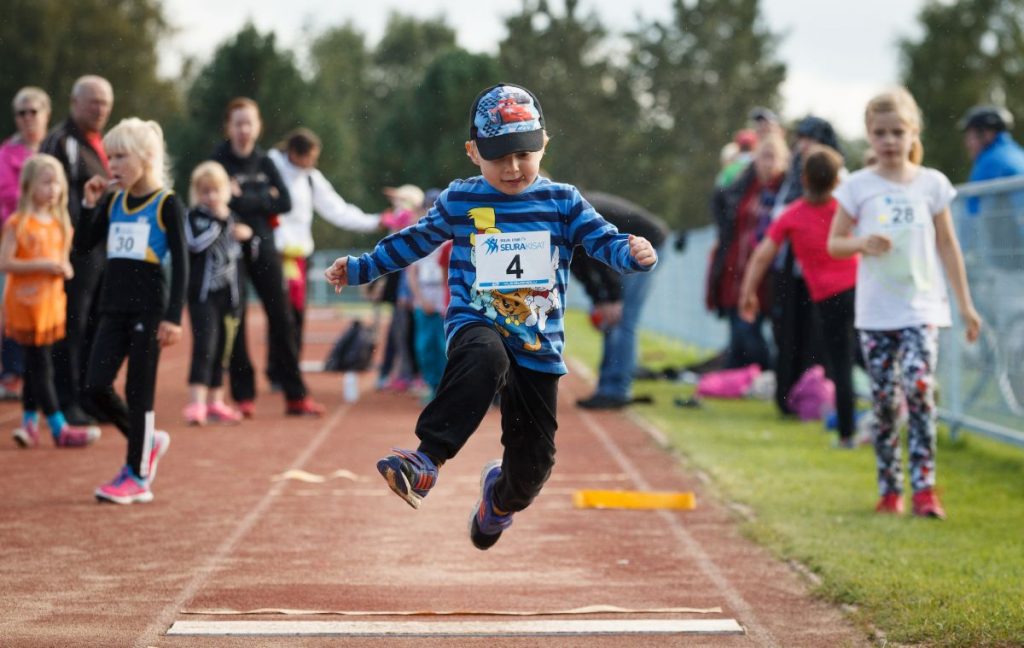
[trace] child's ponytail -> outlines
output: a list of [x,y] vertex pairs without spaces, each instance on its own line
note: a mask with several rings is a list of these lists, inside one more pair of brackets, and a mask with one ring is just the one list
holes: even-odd
[[912,163],[916,165],[921,165],[924,157],[924,148],[920,136],[917,136],[912,143],[909,158]]

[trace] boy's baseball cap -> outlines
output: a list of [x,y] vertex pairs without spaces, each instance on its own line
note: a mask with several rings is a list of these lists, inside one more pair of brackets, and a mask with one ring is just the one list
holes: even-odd
[[541,151],[544,146],[544,118],[540,103],[532,92],[518,85],[503,83],[484,89],[473,102],[470,117],[470,139],[476,142],[479,153],[485,160],[495,160],[510,154],[525,151]]

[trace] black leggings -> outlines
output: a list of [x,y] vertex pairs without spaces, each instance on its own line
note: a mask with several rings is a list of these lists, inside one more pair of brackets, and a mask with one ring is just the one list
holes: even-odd
[[55,386],[61,407],[65,410],[80,405],[85,374],[87,370],[85,361],[90,357],[90,351],[99,318],[97,307],[99,291],[106,259],[106,252],[102,244],[83,254],[72,251],[70,259],[74,272],[73,278],[64,282],[67,296],[67,308],[66,337],[53,346],[53,361],[55,369]]
[[457,333],[449,347],[447,364],[435,397],[421,413],[416,428],[420,451],[443,462],[455,456],[484,419],[496,393],[500,393],[503,455],[501,476],[494,486],[494,506],[502,510],[512,512],[525,509],[539,493],[549,476],[555,461],[556,404],[559,375],[534,371],[518,366],[506,348],[500,333],[493,326],[478,325],[466,328]]
[[844,439],[852,438],[854,431],[854,395],[852,379],[853,367],[855,363],[860,364],[857,337],[854,327],[854,312],[855,290],[851,289],[815,303],[821,323],[823,333],[822,337],[828,361],[827,366],[829,378],[834,382],[839,435]]
[[776,345],[775,364],[776,390],[774,399],[781,414],[795,413],[789,408],[788,399],[791,390],[808,368],[816,364],[824,364],[824,343],[821,339],[820,326],[804,279],[794,274],[793,266],[795,261],[792,251],[788,250],[783,261],[783,269],[772,273],[773,291],[771,313],[773,337]]
[[54,384],[54,372],[52,356],[52,349],[51,345],[37,346],[23,345],[25,365],[25,372],[22,393],[23,411],[28,412],[36,412],[41,408],[45,416],[51,416],[60,410]]
[[246,275],[250,279],[261,302],[267,318],[270,364],[274,366],[287,400],[300,400],[306,396],[307,391],[301,376],[292,320],[283,287],[283,275],[281,262],[272,237],[257,243],[249,242],[243,244],[243,263],[240,267],[240,319],[238,331],[231,354],[229,367],[231,391],[234,401],[249,401],[255,398],[255,373],[247,350],[246,331]]
[[223,289],[208,294],[205,302],[189,301],[189,311],[193,342],[190,371],[188,381],[189,385],[204,385],[211,388],[220,388],[223,383],[223,376],[238,328],[238,308],[231,303],[231,289]]
[[[153,410],[157,371],[160,352],[157,333],[162,314],[104,314],[99,322],[91,351],[85,383],[84,394],[92,406],[102,413],[124,434],[128,442],[126,463],[131,466],[139,476],[147,477],[149,463],[143,459],[152,445],[154,415]],[[114,391],[113,383],[126,357],[128,361],[124,401]]]

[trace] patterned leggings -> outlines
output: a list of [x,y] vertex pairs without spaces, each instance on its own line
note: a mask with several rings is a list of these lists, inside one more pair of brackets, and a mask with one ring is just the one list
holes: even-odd
[[911,485],[915,492],[935,486],[936,423],[934,393],[935,380],[934,375],[937,359],[938,331],[936,327],[926,325],[890,331],[858,331],[871,383],[874,420],[874,438],[880,494],[901,493],[903,486],[900,437],[895,425],[897,381],[901,384],[908,408],[908,439]]

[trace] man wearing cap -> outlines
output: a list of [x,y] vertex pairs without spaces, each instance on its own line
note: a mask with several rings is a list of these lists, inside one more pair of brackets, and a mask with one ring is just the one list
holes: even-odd
[[512,522],[512,514],[526,508],[539,493],[554,464],[558,380],[568,370],[562,357],[564,298],[572,249],[580,244],[587,254],[621,272],[651,271],[658,258],[654,249],[644,237],[622,234],[598,214],[572,185],[552,182],[540,176],[540,165],[548,139],[541,105],[528,89],[504,82],[483,90],[472,103],[466,154],[482,175],[452,182],[420,221],[381,241],[369,255],[338,258],[324,275],[337,289],[349,284],[362,284],[406,266],[450,240],[454,241],[449,266],[450,303],[445,320],[449,359],[434,399],[424,409],[415,427],[419,443],[415,450],[399,450],[379,460],[376,467],[393,491],[415,509],[437,481],[439,467],[457,454],[488,413],[494,396],[500,394],[503,458],[483,466],[480,497],[470,520],[470,539],[477,549],[489,549]]
[[[1015,176],[1024,175],[1024,150],[1012,137],[1010,131],[1013,127],[1013,118],[1010,112],[1004,108],[990,105],[981,105],[969,109],[958,124],[964,135],[964,145],[973,162],[969,182],[979,182]],[[997,209],[987,215],[981,224],[982,240],[995,248],[1015,253],[1009,255],[1000,253],[989,257],[993,263],[1014,269],[1019,268],[1019,251],[1024,235],[1024,224],[1020,215],[1024,209],[1024,191],[1017,190],[1009,196],[1012,209],[1008,212]],[[982,197],[971,196],[966,199],[966,213],[971,216],[979,216],[982,211]],[[967,249],[975,245],[974,230],[968,227],[961,235],[961,245]]]
[[748,116],[751,126],[756,133],[758,139],[763,139],[774,133],[782,134],[783,130],[779,117],[773,110],[759,106],[752,109]]
[[1004,108],[986,105],[972,107],[960,121],[959,125],[964,134],[964,145],[974,163],[969,178],[971,182],[981,181],[1024,174],[1024,149],[1014,141],[1009,131],[1013,128],[1013,116]]

